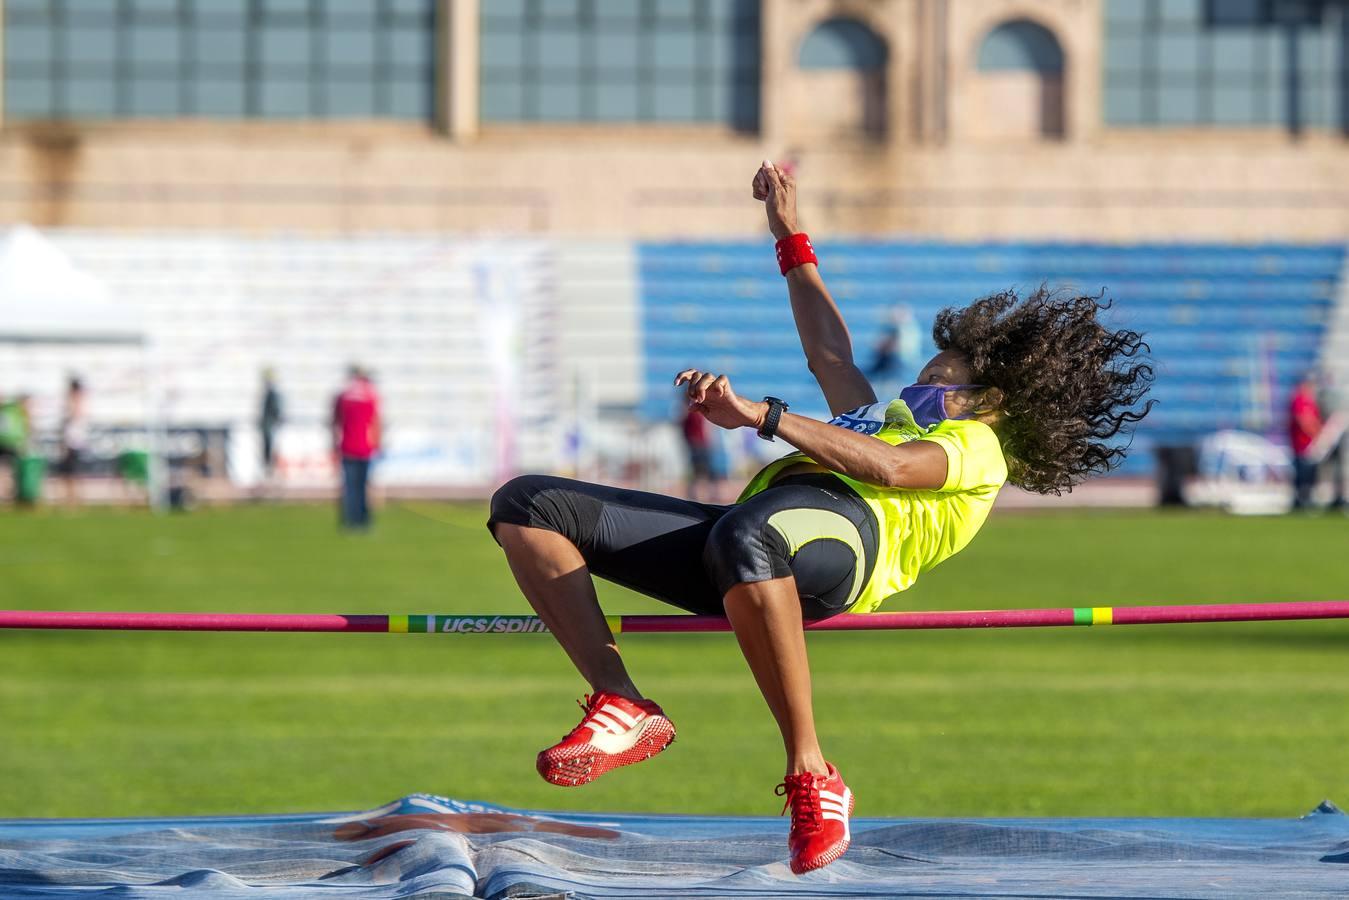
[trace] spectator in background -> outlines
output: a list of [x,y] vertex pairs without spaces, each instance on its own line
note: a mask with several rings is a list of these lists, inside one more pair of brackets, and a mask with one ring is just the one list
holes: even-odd
[[283,408],[282,397],[276,384],[275,371],[268,367],[262,372],[263,384],[263,392],[259,423],[261,438],[262,469],[264,481],[270,481],[273,475],[275,463],[275,443],[276,433],[283,419]]
[[900,370],[900,366],[898,350],[899,342],[899,329],[894,322],[887,324],[873,351],[873,362],[866,372],[869,377],[885,376]]
[[379,400],[369,376],[361,367],[353,365],[349,370],[348,384],[335,400],[332,422],[334,454],[340,458],[342,485],[340,505],[340,521],[344,528],[364,530],[370,526],[368,483],[371,460],[380,448],[381,438]]
[[1294,509],[1304,509],[1310,507],[1316,480],[1318,460],[1313,457],[1310,451],[1323,423],[1316,395],[1316,383],[1312,373],[1307,373],[1298,382],[1290,402],[1289,423],[1290,441],[1293,454],[1294,476]]
[[27,452],[30,429],[26,395],[21,395],[10,400],[0,400],[0,465],[9,464],[12,471],[13,483],[13,495],[16,503],[20,502],[20,468],[21,460]]
[[57,470],[62,479],[64,500],[67,505],[74,505],[79,499],[78,483],[87,461],[89,445],[89,433],[86,390],[82,381],[78,376],[71,376],[68,383],[60,429],[61,447]]
[[1324,449],[1324,466],[1332,482],[1333,496],[1330,508],[1334,510],[1344,510],[1347,506],[1345,477],[1346,445],[1349,441],[1345,428],[1349,423],[1349,397],[1333,370],[1326,370],[1322,372],[1321,389],[1318,396],[1319,408],[1324,418],[1321,432],[1318,436],[1317,444]]
[[897,393],[898,387],[886,384],[911,370],[918,360],[920,338],[912,310],[907,304],[901,304],[890,311],[889,319],[873,351],[873,361],[865,371],[868,378],[884,387],[881,393]]
[[722,474],[714,467],[715,437],[712,427],[701,413],[691,407],[686,407],[682,420],[682,432],[687,450],[689,469],[687,493],[688,499],[696,501],[700,499],[699,485],[706,485],[707,489],[704,502],[715,502],[718,482]]

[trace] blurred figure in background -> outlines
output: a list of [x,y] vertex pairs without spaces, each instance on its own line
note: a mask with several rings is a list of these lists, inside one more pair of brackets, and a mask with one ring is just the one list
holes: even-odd
[[1330,508],[1334,510],[1344,510],[1346,506],[1345,464],[1346,448],[1349,438],[1346,434],[1346,427],[1349,423],[1349,399],[1343,385],[1332,370],[1325,370],[1322,374],[1319,409],[1324,417],[1322,428],[1316,443],[1321,452],[1316,455],[1324,461],[1324,465],[1333,486],[1333,496]]
[[71,376],[68,383],[60,427],[61,449],[57,469],[63,483],[63,499],[66,505],[74,506],[79,500],[79,479],[87,460],[89,441],[89,433],[86,390],[82,381],[78,376]]
[[1313,491],[1315,487],[1318,461],[1311,452],[1312,445],[1323,425],[1320,409],[1316,397],[1316,384],[1314,376],[1309,372],[1300,379],[1291,398],[1289,412],[1289,429],[1294,469],[1294,509],[1307,509],[1311,504]]
[[28,449],[29,421],[26,396],[22,395],[9,400],[0,400],[0,469],[8,468],[12,471],[13,485],[13,499],[17,505],[21,500],[20,483],[20,464]]
[[891,384],[911,370],[918,360],[920,339],[912,309],[907,304],[900,304],[890,311],[889,320],[874,348],[872,363],[864,372],[883,393],[896,393],[900,387]]
[[[724,474],[714,458],[718,449],[715,445],[716,439],[713,428],[698,410],[686,406],[681,423],[688,458],[689,472],[687,486],[687,497],[696,501],[701,498],[706,502],[715,502],[719,483]],[[706,486],[705,494],[699,490],[700,485]]]
[[334,452],[340,459],[342,482],[340,505],[340,522],[345,529],[367,530],[370,524],[369,497],[369,471],[372,458],[379,450],[381,441],[379,399],[368,374],[361,366],[352,365],[349,370],[347,385],[335,400],[332,422]]
[[268,368],[262,372],[263,390],[259,421],[261,440],[261,459],[264,485],[270,483],[273,477],[275,465],[275,441],[277,431],[283,419],[283,400],[276,383],[275,370]]

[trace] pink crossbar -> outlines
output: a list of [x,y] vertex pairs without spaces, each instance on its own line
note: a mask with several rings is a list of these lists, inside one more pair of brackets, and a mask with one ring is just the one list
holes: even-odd
[[[0,629],[242,631],[285,632],[354,632],[381,633],[396,631],[455,633],[540,633],[544,630],[536,617],[491,614],[434,616],[249,614],[0,610]],[[924,611],[841,615],[805,624],[810,631],[895,630],[1160,624],[1349,618],[1349,601],[1305,601],[1293,602],[1159,606],[1055,608],[972,611]],[[730,625],[725,618],[687,615],[614,616],[620,633],[682,633],[730,631]],[[478,622],[509,621],[521,623],[522,627],[505,629],[473,627]],[[407,627],[408,620],[434,620],[434,627]]]

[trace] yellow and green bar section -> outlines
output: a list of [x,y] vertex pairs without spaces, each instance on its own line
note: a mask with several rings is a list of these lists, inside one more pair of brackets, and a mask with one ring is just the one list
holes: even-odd
[[[274,614],[0,610],[0,629],[409,633],[462,634],[535,634],[549,631],[540,617],[524,615],[461,615],[406,614],[402,615]],[[804,624],[809,631],[903,630],[1168,624],[1349,618],[1349,601],[1293,601],[1256,603],[989,610],[977,611],[928,611],[846,614]],[[685,615],[606,616],[613,633],[683,633],[731,631],[728,620],[720,617]]]

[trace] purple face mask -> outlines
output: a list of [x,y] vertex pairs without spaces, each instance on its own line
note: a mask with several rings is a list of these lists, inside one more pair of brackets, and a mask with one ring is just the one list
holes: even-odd
[[908,406],[916,423],[921,427],[926,428],[952,417],[947,415],[944,399],[946,392],[956,390],[981,389],[984,385],[951,385],[915,384],[903,388],[899,396]]

